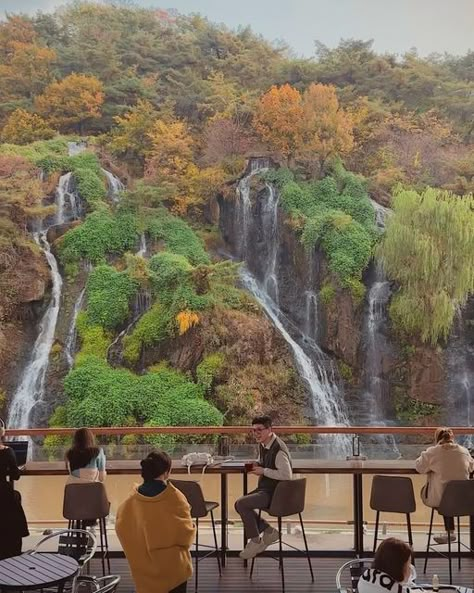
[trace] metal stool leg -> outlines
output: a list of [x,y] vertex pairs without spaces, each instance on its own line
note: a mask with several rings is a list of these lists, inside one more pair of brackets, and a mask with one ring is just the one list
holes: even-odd
[[373,553],[375,553],[377,544],[378,531],[379,527],[379,522],[380,512],[378,511],[377,510],[376,515],[375,529],[374,536],[373,549]]
[[451,541],[450,533],[448,530],[448,549],[449,569],[449,584],[452,585],[452,560]]
[[310,556],[309,551],[308,545],[303,522],[301,513],[299,513],[299,518],[303,536],[305,546],[306,554],[308,562],[311,575],[312,582],[314,582],[314,575]]
[[196,518],[196,549],[195,570],[195,593],[197,593],[198,589],[198,575],[199,557],[198,553],[199,547],[199,520],[200,519]]
[[103,575],[104,576],[106,576],[105,560],[104,551],[104,535],[102,527],[102,522],[100,518],[99,520],[99,533],[100,539],[101,559]]
[[423,572],[426,573],[430,543],[432,531],[433,521],[435,508],[432,508],[430,522],[428,538],[426,552],[424,566]]
[[102,518],[104,534],[105,550],[107,567],[108,573],[106,574],[111,574],[110,558],[108,541],[108,537],[106,523],[106,517]]
[[282,585],[282,589],[283,593],[285,593],[285,585],[284,568],[283,561],[282,538],[282,518],[278,516],[278,520],[279,542],[279,555],[281,574]]
[[460,517],[457,517],[457,529],[458,549],[458,569],[461,570],[461,555],[460,526]]
[[[408,538],[409,544],[413,551],[413,539],[411,524],[411,518],[409,513],[407,513],[406,516],[407,526]],[[415,565],[415,559],[414,554],[412,551],[412,564]]]
[[212,509],[210,512],[211,516],[211,520],[213,532],[215,546],[216,552],[216,557],[218,565],[219,576],[222,576],[221,563],[220,564],[219,550],[218,546],[216,530],[214,516]]

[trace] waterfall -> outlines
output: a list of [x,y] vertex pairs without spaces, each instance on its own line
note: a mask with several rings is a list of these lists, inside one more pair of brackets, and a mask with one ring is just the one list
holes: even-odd
[[56,198],[55,202],[56,206],[56,213],[54,221],[54,224],[60,224],[72,220],[76,220],[81,217],[82,212],[81,201],[74,187],[73,175],[70,171],[60,177],[56,191]]
[[[255,279],[245,267],[241,272],[241,278],[244,286],[252,294],[262,307],[276,328],[291,348],[298,371],[308,387],[311,395],[312,403],[316,424],[325,425],[349,425],[348,419],[341,405],[341,394],[336,383],[331,381],[323,365],[316,369],[312,360],[286,329],[280,319],[280,311],[270,297],[258,284]],[[342,434],[334,439],[341,455],[348,452],[349,439]]]
[[278,307],[279,302],[277,268],[278,246],[279,246],[278,235],[278,209],[279,195],[271,185],[265,184],[268,192],[268,197],[264,205],[263,219],[264,223],[265,242],[269,247],[268,265],[265,272],[263,284],[265,291],[272,299]]
[[67,336],[64,351],[66,359],[69,369],[73,367],[74,362],[77,338],[76,324],[78,315],[82,307],[84,300],[86,289],[84,288],[80,293],[75,303]]
[[252,176],[263,173],[268,170],[269,164],[268,159],[250,159],[250,165],[248,174],[241,178],[236,189],[236,192],[239,199],[237,214],[237,222],[241,235],[239,247],[239,256],[243,259],[247,256],[248,246],[248,237],[252,219],[252,206],[250,198],[250,187]]
[[125,188],[124,184],[114,175],[108,170],[102,169],[103,174],[106,176],[109,190],[109,196],[112,201],[116,204],[118,204],[120,200],[120,194]]
[[[279,287],[278,282],[278,261],[279,247],[278,224],[278,193],[270,184],[266,184],[266,193],[262,200],[262,230],[266,251],[266,255],[263,264],[262,282],[260,284],[246,267],[240,272],[243,284],[259,303],[292,351],[297,369],[308,387],[311,397],[311,403],[316,423],[324,425],[348,425],[348,418],[345,412],[343,399],[336,381],[327,371],[326,364],[329,362],[313,340],[306,340],[306,336],[301,336],[303,342],[307,342],[311,349],[311,357],[290,333],[289,328],[291,324],[284,316],[278,306]],[[269,164],[267,160],[263,161],[252,159],[247,175],[240,180],[237,188],[240,199],[235,213],[242,239],[240,246],[241,255],[247,262],[251,260],[248,242],[252,222],[252,206],[250,198],[250,180],[256,174],[267,170]],[[347,453],[350,439],[343,435],[331,438],[332,448],[336,447],[340,455]]]
[[374,209],[375,213],[375,220],[376,224],[379,229],[384,230],[386,225],[386,221],[388,217],[392,212],[391,209],[383,206],[371,198],[370,201]]
[[68,155],[71,156],[75,156],[81,153],[85,150],[87,146],[87,142],[84,140],[77,142],[69,142],[67,143],[68,149]]
[[137,256],[144,258],[147,256],[147,247],[146,234],[143,232],[140,237],[140,240],[139,249],[137,252]]
[[47,231],[42,231],[34,235],[35,240],[41,247],[45,255],[51,271],[53,288],[49,305],[40,322],[40,330],[33,347],[30,359],[23,373],[21,381],[12,398],[9,412],[8,425],[12,428],[28,428],[32,410],[37,403],[43,399],[45,381],[51,348],[53,344],[55,331],[59,310],[62,285],[62,279],[58,269],[57,261],[51,251],[47,238]]
[[305,335],[313,340],[317,341],[318,335],[318,299],[316,293],[312,290],[306,290],[305,293]]

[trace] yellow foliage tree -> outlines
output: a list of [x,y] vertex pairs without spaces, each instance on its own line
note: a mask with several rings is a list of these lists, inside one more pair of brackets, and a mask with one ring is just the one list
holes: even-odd
[[37,114],[29,112],[23,109],[16,109],[8,118],[1,132],[1,138],[4,142],[23,145],[42,139],[48,139],[53,137],[56,133],[47,123],[42,117]]
[[193,155],[193,140],[188,131],[186,124],[182,121],[176,119],[168,122],[158,118],[154,123],[147,135],[151,141],[151,147],[147,161],[147,169],[148,175],[162,177],[170,181],[178,181],[180,176],[184,174],[189,165],[192,161]]
[[340,108],[335,87],[331,85],[317,84],[311,84],[303,94],[302,105],[301,142],[297,150],[297,159],[304,164],[312,175],[321,173],[323,167],[327,160],[334,155],[347,153],[353,148],[353,142],[352,121],[350,115]]
[[35,101],[37,111],[53,126],[65,131],[77,129],[82,135],[86,121],[100,117],[101,107],[104,100],[103,83],[94,76],[73,73],[61,80],[50,84],[40,96]]
[[256,110],[254,121],[255,128],[272,150],[281,153],[287,160],[288,164],[291,164],[298,148],[301,144],[301,129],[303,114],[302,98],[300,92],[288,83],[280,87],[274,86],[262,96]]
[[151,150],[152,146],[151,139],[149,134],[158,116],[157,112],[151,103],[140,99],[128,112],[123,115],[117,116],[114,119],[116,126],[111,133],[108,148],[114,153],[132,162],[137,160],[143,165],[146,156]]
[[199,323],[200,319],[198,314],[190,310],[187,309],[177,314],[176,319],[178,326],[179,335],[182,335],[188,331],[192,327]]

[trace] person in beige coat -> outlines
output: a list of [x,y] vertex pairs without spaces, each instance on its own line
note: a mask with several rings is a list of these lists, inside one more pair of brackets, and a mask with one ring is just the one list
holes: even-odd
[[[443,427],[436,430],[435,435],[435,445],[430,447],[419,456],[415,464],[416,470],[422,474],[427,474],[427,481],[421,492],[421,498],[427,506],[434,508],[439,506],[445,486],[449,481],[456,480],[469,479],[469,474],[474,471],[474,460],[467,449],[454,442],[454,435],[452,429]],[[443,517],[446,533],[434,538],[437,543],[448,543],[448,538],[452,541],[457,540],[454,532],[454,519],[450,517]]]

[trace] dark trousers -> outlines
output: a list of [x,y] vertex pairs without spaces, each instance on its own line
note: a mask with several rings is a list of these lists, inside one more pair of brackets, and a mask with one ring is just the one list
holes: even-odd
[[0,536],[0,560],[20,555],[22,548],[22,538],[7,536],[4,537]]
[[452,517],[447,517],[443,516],[443,519],[446,531],[454,531],[455,529],[455,525],[454,518]]
[[270,526],[262,517],[259,521],[258,515],[254,510],[264,509],[270,507],[271,498],[271,494],[267,492],[258,490],[241,497],[235,502],[235,508],[239,515],[241,516],[245,531],[246,537],[250,539],[260,537],[258,536]]
[[171,591],[168,593],[186,593],[187,587],[187,582],[182,583],[182,584],[175,588]]

